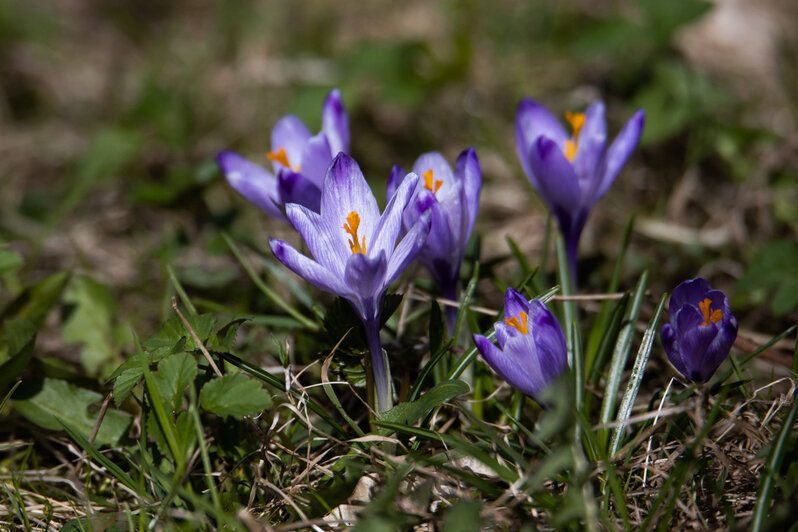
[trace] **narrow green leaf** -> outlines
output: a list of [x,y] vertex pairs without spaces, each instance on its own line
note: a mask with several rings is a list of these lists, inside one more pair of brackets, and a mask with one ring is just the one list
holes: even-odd
[[638,393],[656,333],[659,320],[667,298],[667,294],[663,294],[655,311],[644,333],[633,367],[618,413],[616,420],[619,424],[613,431],[608,457],[614,456],[620,445],[626,427],[626,423],[630,416],[634,402]]
[[173,287],[183,303],[191,315],[197,315],[197,310],[186,293],[174,270],[170,264],[166,264],[166,268],[167,274]]
[[34,324],[28,320],[14,318],[2,323],[2,334],[0,338],[0,346],[6,346],[8,359],[0,365],[0,393],[5,393],[23,372],[32,358],[37,330]]
[[0,312],[0,322],[12,318],[20,318],[30,320],[38,329],[43,324],[45,319],[54,305],[58,302],[70,278],[70,272],[59,272],[48,277],[24,290]]

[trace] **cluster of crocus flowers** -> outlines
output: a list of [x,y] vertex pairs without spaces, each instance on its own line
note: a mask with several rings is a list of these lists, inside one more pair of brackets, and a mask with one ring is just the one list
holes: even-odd
[[349,302],[364,325],[374,377],[377,412],[382,413],[391,406],[391,388],[387,363],[379,337],[380,323],[384,297],[388,288],[417,256],[429,232],[429,216],[423,216],[407,230],[397,245],[402,227],[402,216],[416,188],[419,177],[414,174],[407,175],[395,191],[382,214],[374,196],[357,163],[346,154],[339,153],[329,167],[322,186],[319,213],[303,205],[288,203],[285,214],[304,240],[313,258],[307,257],[282,240],[270,239],[270,245],[273,253],[284,265],[313,285],[344,298]]
[[576,278],[577,249],[579,240],[592,207],[608,190],[639,141],[644,122],[644,112],[639,109],[626,124],[608,148],[603,103],[595,102],[588,107],[584,113],[566,113],[566,119],[571,129],[570,136],[559,122],[545,107],[530,99],[523,99],[518,106],[516,117],[516,141],[518,154],[527,177],[557,220],[564,240],[572,275]]
[[699,383],[706,383],[728,355],[737,335],[738,321],[731,313],[728,299],[722,291],[713,289],[705,279],[697,278],[682,283],[674,290],[669,303],[670,322],[663,325],[660,336],[662,344],[673,367],[688,380]]
[[[444,157],[436,152],[425,153],[417,159],[410,174],[406,174],[400,166],[394,166],[387,187],[387,195],[389,199],[409,175],[422,176],[417,185],[414,196],[403,217],[404,230],[408,231],[417,224],[422,215],[430,217],[430,232],[417,258],[431,273],[445,298],[456,301],[458,297],[458,282],[465,251],[473,229],[476,218],[482,181],[481,169],[474,147],[463,151],[457,159],[454,172]],[[458,309],[449,305],[446,312],[449,331],[453,334]]]
[[499,347],[483,336],[474,334],[473,339],[483,358],[498,375],[513,387],[530,397],[535,398],[560,375],[567,365],[567,352],[565,336],[559,323],[555,317],[540,300],[529,301],[513,288],[509,288],[505,296],[504,321],[495,323],[494,328]]
[[285,205],[296,202],[318,213],[324,176],[334,156],[340,152],[348,153],[350,144],[348,119],[341,100],[340,91],[336,89],[329,93],[323,105],[321,131],[314,136],[297,116],[288,115],[280,119],[275,125],[271,134],[271,149],[266,156],[272,162],[272,172],[232,151],[222,151],[215,156],[217,163],[232,187],[248,200],[273,217],[286,220]]

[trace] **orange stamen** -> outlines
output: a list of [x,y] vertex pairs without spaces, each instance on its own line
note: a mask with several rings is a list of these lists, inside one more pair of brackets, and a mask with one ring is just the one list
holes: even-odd
[[358,240],[357,232],[360,224],[360,218],[357,212],[353,211],[346,217],[348,223],[343,225],[344,230],[353,237],[349,242],[351,250],[353,254],[359,253],[364,255],[366,251],[365,236],[362,239],[362,245]]
[[585,113],[578,113],[566,112],[565,116],[573,131],[572,139],[565,140],[565,157],[572,163],[578,151],[578,139],[585,122]]
[[425,182],[425,188],[431,191],[435,194],[439,190],[443,183],[442,180],[435,181],[433,175],[433,171],[434,170],[430,169],[422,174],[424,178]]
[[527,321],[528,317],[526,312],[521,311],[519,317],[515,317],[507,318],[505,320],[506,325],[516,328],[520,332],[524,334],[528,334],[528,328]]
[[723,318],[723,314],[720,309],[716,309],[710,313],[710,309],[711,301],[708,297],[698,304],[704,316],[704,322],[700,325],[705,326],[710,325],[710,320],[715,324]]
[[269,160],[277,162],[290,169],[292,169],[296,172],[300,172],[300,164],[292,167],[288,159],[285,149],[281,147],[276,153],[271,151],[266,155]]

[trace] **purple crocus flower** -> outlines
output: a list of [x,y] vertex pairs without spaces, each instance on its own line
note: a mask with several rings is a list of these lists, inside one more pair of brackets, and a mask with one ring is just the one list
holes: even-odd
[[640,110],[627,122],[611,145],[607,146],[607,137],[603,102],[593,102],[584,113],[566,113],[566,119],[572,128],[572,135],[568,134],[555,117],[545,107],[526,97],[519,104],[516,116],[516,140],[518,153],[525,173],[557,220],[564,239],[572,274],[575,280],[578,241],[592,207],[607,191],[637,144],[644,124],[644,111]]
[[274,173],[232,151],[220,151],[216,157],[217,163],[232,187],[248,200],[271,216],[288,221],[284,212],[286,203],[298,203],[318,213],[324,175],[334,156],[340,152],[349,153],[349,132],[347,116],[343,107],[339,90],[335,89],[328,94],[322,109],[322,130],[313,137],[302,121],[294,115],[288,115],[280,119],[272,130],[271,138],[272,148],[267,157],[272,163]]
[[563,371],[567,364],[567,351],[565,337],[559,323],[555,317],[540,300],[527,301],[519,292],[512,288],[508,288],[505,297],[504,321],[496,323],[494,327],[499,348],[484,336],[473,334],[476,346],[488,364],[496,373],[513,387],[526,395],[534,398]]
[[728,355],[737,335],[738,321],[731,313],[728,299],[722,291],[713,289],[705,279],[697,278],[681,283],[672,293],[669,304],[670,322],[663,325],[660,336],[662,344],[671,363],[685,378],[698,383],[706,383]]
[[[458,280],[466,248],[472,232],[477,213],[482,180],[481,168],[474,147],[463,151],[457,159],[454,173],[442,154],[432,152],[421,155],[413,165],[413,174],[423,176],[423,183],[420,179],[414,196],[403,217],[405,231],[411,229],[423,215],[430,216],[431,226],[426,242],[417,258],[432,274],[445,298],[457,301],[458,297]],[[393,169],[387,185],[387,197],[391,197],[407,174],[397,165]],[[457,314],[457,307],[447,307],[447,319],[450,331],[453,332]]]
[[398,188],[381,215],[376,200],[357,163],[346,154],[339,152],[325,175],[318,214],[306,206],[289,203],[286,207],[286,215],[304,240],[313,258],[307,257],[282,240],[270,239],[270,246],[275,256],[287,267],[313,285],[344,298],[348,301],[364,324],[374,374],[378,414],[390,408],[390,384],[387,374],[387,368],[379,337],[380,321],[384,298],[388,288],[415,258],[423,245],[429,230],[429,218],[424,217],[411,227],[397,245],[396,241],[401,232],[402,214],[416,187],[419,177],[410,173]]

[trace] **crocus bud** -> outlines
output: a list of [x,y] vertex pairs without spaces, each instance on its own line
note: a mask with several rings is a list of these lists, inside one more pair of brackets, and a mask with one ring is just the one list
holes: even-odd
[[473,336],[475,344],[485,360],[494,371],[514,388],[529,396],[534,398],[555,379],[565,368],[567,364],[566,340],[559,322],[540,300],[527,301],[516,289],[508,288],[505,298],[504,321],[494,324],[499,348],[484,336],[478,335]]
[[737,335],[738,321],[731,313],[728,299],[722,291],[713,289],[705,279],[697,278],[682,283],[674,290],[669,302],[670,323],[666,323],[661,330],[661,342],[671,363],[685,378],[698,383],[706,383],[728,355]]

